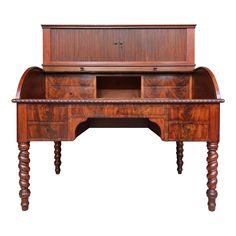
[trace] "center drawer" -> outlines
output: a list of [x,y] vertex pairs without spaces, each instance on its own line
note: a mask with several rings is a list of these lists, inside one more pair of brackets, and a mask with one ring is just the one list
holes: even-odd
[[165,118],[166,116],[166,109],[164,106],[144,105],[121,105],[117,106],[107,105],[95,105],[89,104],[85,106],[75,107],[71,108],[71,113],[72,117],[82,116],[91,118],[100,117],[160,117]]

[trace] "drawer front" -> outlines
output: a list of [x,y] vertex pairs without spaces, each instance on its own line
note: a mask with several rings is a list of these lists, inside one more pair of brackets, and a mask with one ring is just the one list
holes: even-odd
[[189,75],[179,75],[163,74],[161,75],[146,75],[143,77],[144,81],[144,85],[145,87],[162,86],[188,86],[189,84]]
[[180,87],[144,87],[144,98],[155,98],[176,99],[185,99],[189,97],[189,89],[186,87],[182,86]]
[[27,113],[27,117],[28,121],[55,121],[53,122],[59,121],[63,121],[67,120],[68,114],[68,109],[62,106],[46,104],[37,105],[33,104],[35,105],[28,105]]
[[163,106],[148,106],[143,105],[137,106],[133,105],[123,106],[121,105],[117,106],[105,105],[101,106],[95,105],[88,105],[86,106],[82,106],[79,108],[71,108],[71,113],[72,117],[82,116],[94,118],[95,117],[148,117],[153,116],[162,117],[166,116],[166,108]]
[[77,86],[71,86],[55,85],[51,85],[48,89],[48,98],[53,99],[91,99],[95,98],[95,90],[93,87]]
[[28,138],[31,140],[52,140],[54,141],[67,138],[67,133],[68,128],[67,127],[67,123],[59,122],[50,123],[40,122],[29,122],[28,125]]
[[189,105],[184,107],[182,106],[170,107],[169,110],[169,120],[184,121],[208,121],[209,119],[209,106],[193,106]]
[[183,123],[169,122],[169,140],[173,140],[178,141],[178,140],[189,141],[207,141],[208,139],[208,124],[190,123]]
[[152,76],[148,75],[143,77],[143,97],[146,98],[157,98],[174,99],[178,98],[179,99],[189,98],[190,97],[189,88],[189,82],[190,80],[189,75],[167,75],[169,74],[163,75],[164,74],[160,75]]
[[90,75],[80,75],[70,74],[72,75],[66,74],[68,75],[58,75],[48,76],[47,79],[47,97],[50,99],[90,99],[95,98],[96,86],[96,84],[95,77]]
[[94,76],[90,76],[82,75],[84,76],[80,75],[81,76],[70,75],[66,74],[68,75],[58,76],[60,75],[54,76],[49,76],[47,77],[48,81],[48,84],[53,85],[70,86],[82,86],[93,87],[95,83],[95,79]]

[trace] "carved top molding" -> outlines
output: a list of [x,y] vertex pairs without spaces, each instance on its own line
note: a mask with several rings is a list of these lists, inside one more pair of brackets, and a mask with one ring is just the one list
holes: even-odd
[[197,104],[202,103],[206,104],[213,103],[222,103],[226,100],[222,99],[193,99],[173,100],[162,100],[158,99],[146,100],[119,100],[109,99],[103,100],[105,99],[100,100],[100,99],[95,100],[89,99],[91,100],[77,100],[47,99],[12,99],[13,104],[14,103],[55,103],[72,104],[70,103],[77,104],[83,104],[87,103],[92,104],[112,104],[110,103],[117,104],[131,103],[140,104]]

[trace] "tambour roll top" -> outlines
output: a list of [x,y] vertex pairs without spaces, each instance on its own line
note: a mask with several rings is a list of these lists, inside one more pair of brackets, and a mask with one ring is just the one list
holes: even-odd
[[65,71],[80,72],[89,71],[94,72],[100,71],[104,72],[108,71],[138,71],[143,72],[187,71],[191,71],[195,68],[194,59],[194,35],[195,25],[103,25],[43,25],[43,67],[45,71]]

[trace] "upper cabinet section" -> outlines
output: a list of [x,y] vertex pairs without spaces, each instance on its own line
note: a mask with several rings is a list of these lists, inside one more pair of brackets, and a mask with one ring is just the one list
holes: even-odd
[[118,66],[120,71],[124,70],[145,71],[191,71],[194,67],[194,31],[195,25],[140,25],[134,26],[122,25],[106,26],[48,25],[43,25],[43,67],[47,71],[113,71]]

